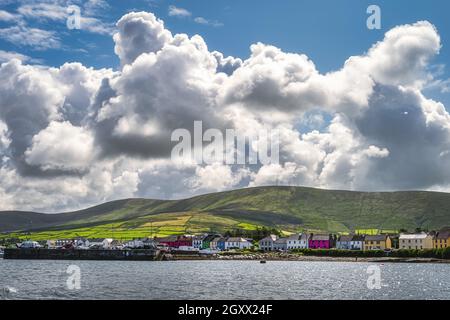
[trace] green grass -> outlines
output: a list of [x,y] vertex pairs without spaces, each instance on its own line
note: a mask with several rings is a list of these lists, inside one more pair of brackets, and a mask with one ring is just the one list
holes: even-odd
[[204,213],[188,212],[190,213],[170,213],[145,216],[122,222],[108,223],[90,227],[43,231],[39,232],[17,232],[0,235],[0,238],[13,238],[26,239],[31,238],[38,241],[42,240],[61,239],[69,239],[78,237],[99,238],[113,238],[123,240],[129,240],[134,238],[151,237],[155,236],[160,237],[187,233],[196,234],[210,232],[224,232],[228,230],[238,229],[255,230],[258,226],[254,224],[244,223],[233,219],[220,217]]

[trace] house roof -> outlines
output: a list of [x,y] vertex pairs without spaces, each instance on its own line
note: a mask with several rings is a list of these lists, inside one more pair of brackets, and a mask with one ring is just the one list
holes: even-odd
[[308,240],[309,236],[308,234],[304,233],[299,233],[297,234],[292,234],[291,236],[287,237],[287,240]]
[[163,242],[174,242],[178,240],[178,237],[176,236],[167,236],[169,237],[157,238],[156,237],[156,241]]
[[428,234],[424,233],[420,233],[416,234],[400,234],[399,240],[411,240],[420,239],[424,239],[428,237]]
[[280,238],[278,239],[273,243],[278,244],[286,244],[287,242],[287,238]]
[[230,237],[225,241],[230,242],[247,242],[247,240],[241,237]]
[[321,234],[313,234],[312,238],[311,239],[311,240],[316,241],[326,241],[330,240],[330,236],[329,235]]
[[339,237],[338,241],[341,242],[348,242],[352,241],[353,237],[353,235],[343,235]]
[[352,234],[348,235],[344,235],[340,236],[338,241],[342,242],[359,241],[364,241],[364,236],[359,235],[355,235]]
[[450,238],[450,230],[444,230],[446,231],[441,231],[437,234],[436,238],[439,239],[446,239]]
[[364,241],[364,236],[362,235],[353,235],[352,241]]
[[365,237],[365,241],[386,241],[388,236],[388,235],[383,234],[381,235],[366,235]]
[[214,234],[210,234],[203,238],[203,241],[209,241],[209,242],[213,240],[215,238],[219,236],[220,238],[220,235]]
[[261,241],[273,241],[277,240],[278,237],[275,235],[272,235],[268,236],[260,240]]

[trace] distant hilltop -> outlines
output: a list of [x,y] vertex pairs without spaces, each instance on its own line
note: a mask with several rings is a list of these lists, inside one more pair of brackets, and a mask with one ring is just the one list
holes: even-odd
[[205,232],[223,232],[227,230],[238,229],[254,230],[259,227],[275,228],[279,230],[295,232],[304,230],[334,232],[350,232],[356,230],[413,230],[417,228],[433,230],[450,225],[450,193],[415,191],[389,192],[362,192],[320,189],[303,187],[270,186],[250,188],[207,194],[181,200],[126,199],[106,203],[79,211],[55,214],[46,214],[33,212],[11,211],[0,212],[0,233],[14,233],[19,237],[31,232],[34,239],[67,238],[79,236],[129,238],[189,233],[194,234]]

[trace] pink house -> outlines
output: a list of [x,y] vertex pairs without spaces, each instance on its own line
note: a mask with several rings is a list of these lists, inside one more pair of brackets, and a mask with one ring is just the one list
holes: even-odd
[[309,248],[312,249],[328,249],[332,247],[331,243],[331,239],[330,235],[320,234],[314,234],[310,237],[309,242]]
[[182,236],[168,236],[170,237],[156,239],[158,243],[167,245],[169,247],[174,248],[178,248],[181,246],[192,246],[192,237]]

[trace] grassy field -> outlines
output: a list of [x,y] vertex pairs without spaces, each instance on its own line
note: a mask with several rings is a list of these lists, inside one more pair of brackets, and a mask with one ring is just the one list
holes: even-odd
[[228,218],[220,217],[203,213],[166,213],[141,217],[121,222],[107,223],[95,226],[79,228],[74,228],[28,232],[17,232],[1,234],[0,238],[11,238],[40,240],[59,239],[70,239],[78,237],[95,238],[111,238],[123,240],[146,237],[162,237],[177,234],[196,234],[208,232],[222,232],[228,230],[236,229],[255,230],[258,226],[253,224],[242,222]]
[[450,194],[444,193],[419,191],[375,193],[327,190],[299,187],[258,187],[208,194],[186,199],[169,201],[142,199],[127,199],[110,202],[80,211],[50,215],[30,212],[0,212],[0,232],[4,233],[0,237],[14,236],[27,237],[31,236],[36,239],[71,238],[75,236],[102,237],[112,237],[122,239],[149,236],[161,236],[184,233],[219,232],[238,228],[251,230],[261,226],[274,227],[287,233],[301,231],[347,233],[355,230],[360,233],[373,234],[380,232],[394,232],[400,229],[414,230],[415,228],[436,229],[450,225]]

